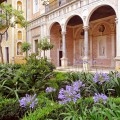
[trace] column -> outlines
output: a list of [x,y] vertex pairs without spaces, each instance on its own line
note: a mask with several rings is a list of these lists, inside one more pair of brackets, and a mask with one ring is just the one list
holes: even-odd
[[85,26],[83,27],[84,31],[84,51],[83,64],[83,69],[84,71],[88,71],[89,67],[88,62],[88,31],[89,27],[87,26]]
[[111,33],[111,37],[112,49],[112,54],[111,63],[111,67],[114,68],[115,67],[115,63],[114,59],[115,55],[115,34],[113,30]]
[[66,31],[62,32],[62,51],[63,55],[61,59],[61,61],[62,67],[67,67],[67,63],[66,52],[66,41],[65,34],[66,36]]
[[115,68],[117,71],[120,71],[120,17],[118,20],[116,17],[116,54],[115,61],[116,59]]

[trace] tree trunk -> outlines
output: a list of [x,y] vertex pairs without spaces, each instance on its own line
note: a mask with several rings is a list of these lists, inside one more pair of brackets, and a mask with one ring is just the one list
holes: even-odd
[[44,60],[45,58],[45,49],[44,51]]
[[2,44],[2,35],[0,35],[0,51],[1,61],[2,65],[4,62],[2,49],[1,42]]

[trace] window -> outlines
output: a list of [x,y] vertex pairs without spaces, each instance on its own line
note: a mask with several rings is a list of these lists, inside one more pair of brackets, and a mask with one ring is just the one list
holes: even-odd
[[18,40],[22,40],[22,32],[20,31],[18,31]]
[[17,10],[21,11],[22,9],[22,4],[19,0],[17,3]]
[[38,0],[33,0],[33,14],[34,14],[39,11],[39,7]]
[[38,40],[35,40],[35,53],[38,54]]
[[21,50],[22,46],[22,44],[23,43],[19,42],[17,44],[17,55],[22,55],[23,53],[22,52],[22,48]]

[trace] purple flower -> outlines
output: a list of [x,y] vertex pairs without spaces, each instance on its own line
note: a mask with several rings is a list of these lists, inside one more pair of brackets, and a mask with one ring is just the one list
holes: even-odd
[[51,87],[47,87],[46,89],[46,93],[55,92],[56,90],[56,89]]
[[95,93],[95,96],[93,98],[94,102],[96,103],[100,102],[98,103],[104,103],[105,104],[108,98],[106,95],[101,93],[102,94],[97,93],[99,94]]
[[117,79],[118,78],[120,78],[120,73],[118,71],[116,74]]
[[79,80],[74,82],[73,83],[73,87],[75,91],[80,91],[80,89],[78,88],[83,87],[86,85],[84,84]]
[[21,107],[27,107],[34,108],[37,103],[38,103],[38,99],[36,98],[36,94],[33,96],[26,94],[27,95],[20,100],[19,101]]
[[110,81],[108,80],[110,79],[107,73],[95,73],[93,80],[95,83],[101,84],[106,81]]
[[73,82],[73,84],[71,86],[69,85],[66,86],[66,89],[61,88],[59,92],[58,99],[60,99],[59,104],[66,104],[68,102],[73,101],[74,103],[78,100],[77,99],[81,98],[80,91],[80,87],[84,86],[86,85],[82,84],[82,83],[80,80],[78,81]]

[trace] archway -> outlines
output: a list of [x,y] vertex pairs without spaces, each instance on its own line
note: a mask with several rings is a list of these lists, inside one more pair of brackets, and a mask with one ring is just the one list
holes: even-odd
[[67,21],[66,24],[66,55],[68,56],[66,56],[68,60],[68,65],[71,65],[69,66],[79,64],[80,66],[84,53],[84,35],[83,26],[83,22],[80,16],[76,15],[72,16],[70,16]]
[[56,22],[52,24],[50,28],[50,41],[54,46],[52,50],[50,52],[51,61],[58,67],[59,66],[61,66],[62,50],[62,41],[61,28],[60,24],[57,22]]
[[91,19],[89,19],[91,31],[90,32],[90,36],[89,36],[91,44],[91,49],[90,60],[92,61],[91,64],[94,68],[94,66],[99,67],[105,67],[105,68],[109,67],[113,68],[115,66],[114,63],[116,45],[116,35],[115,22],[116,14],[114,10],[111,6],[107,5],[103,5],[105,6],[101,6],[94,11],[93,10],[90,18]]

